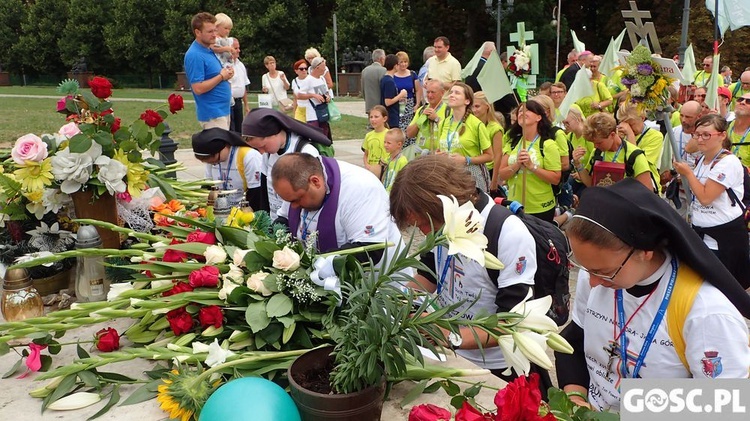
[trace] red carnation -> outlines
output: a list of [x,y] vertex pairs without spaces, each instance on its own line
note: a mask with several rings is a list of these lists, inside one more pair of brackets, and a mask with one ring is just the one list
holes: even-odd
[[189,284],[185,282],[180,281],[176,281],[172,289],[169,290],[162,293],[162,296],[170,296],[182,293],[189,292],[193,292],[193,287]]
[[169,311],[166,316],[169,323],[171,329],[176,336],[189,332],[192,328],[193,324],[193,320],[191,316],[185,309],[185,306],[177,309]]
[[484,414],[465,401],[464,401],[461,409],[458,410],[455,415],[455,421],[494,421],[495,417],[491,413]]
[[214,266],[205,266],[198,270],[193,271],[189,276],[189,282],[191,286],[195,288],[202,287],[218,287],[219,276],[220,274],[219,269]]
[[203,307],[199,310],[199,321],[203,329],[213,325],[216,329],[222,327],[223,323],[223,314],[219,306],[215,305]]
[[[181,263],[186,261],[188,257],[188,253],[183,251],[172,249],[167,249],[164,254],[162,260],[165,262],[174,262]],[[181,244],[180,240],[172,239],[170,245]]]
[[174,114],[178,111],[182,110],[184,107],[184,103],[183,98],[181,95],[175,94],[171,94],[168,98],[169,108],[171,113]]
[[195,230],[187,236],[186,241],[188,243],[192,242],[196,242],[208,244],[212,245],[216,244],[216,236],[211,232],[206,232],[199,230]]
[[95,343],[98,350],[102,352],[111,352],[117,350],[120,346],[119,342],[120,336],[117,331],[113,328],[106,328],[98,331],[95,335]]
[[164,120],[163,119],[160,114],[153,110],[149,109],[140,115],[140,119],[144,121],[149,127],[155,127]]
[[112,94],[112,84],[108,79],[103,77],[98,76],[91,79],[88,83],[92,93],[99,99],[104,99],[109,98]]
[[444,420],[446,421],[451,419],[451,413],[447,410],[441,407],[431,404],[422,404],[412,407],[409,413],[408,421],[439,421]]
[[494,401],[498,411],[496,421],[530,420],[535,421],[543,419],[538,415],[541,401],[541,392],[539,389],[539,375],[533,372],[528,379],[522,376],[515,379],[504,388],[497,392]]

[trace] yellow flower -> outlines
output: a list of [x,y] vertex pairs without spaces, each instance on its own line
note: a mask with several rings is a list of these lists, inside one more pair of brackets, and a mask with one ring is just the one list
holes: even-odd
[[148,180],[148,176],[149,172],[140,164],[129,161],[127,154],[119,148],[115,153],[113,159],[117,160],[127,167],[127,177],[128,193],[135,198],[140,197],[141,190],[145,188]]
[[667,87],[667,80],[664,78],[659,78],[655,83],[652,89],[653,91],[656,95],[660,95],[663,90]]
[[26,163],[15,171],[16,179],[21,183],[24,190],[30,192],[39,192],[43,191],[44,187],[52,184],[54,177],[51,171],[52,167],[50,159],[48,158],[40,162],[26,161],[24,162]]

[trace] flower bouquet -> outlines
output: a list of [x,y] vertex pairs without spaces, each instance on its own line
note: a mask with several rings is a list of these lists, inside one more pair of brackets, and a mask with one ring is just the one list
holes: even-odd
[[509,57],[507,69],[510,74],[516,77],[521,78],[527,75],[531,72],[531,46],[524,46],[523,48],[515,50],[513,54]]
[[669,92],[666,88],[675,80],[663,74],[660,65],[652,59],[651,54],[648,48],[642,45],[638,45],[633,50],[630,56],[626,57],[626,65],[614,70],[622,70],[621,83],[628,88],[629,92],[627,96],[627,100],[637,104],[640,108],[644,109],[648,112],[655,112],[658,108],[667,104],[669,99]]
[[[528,372],[529,360],[549,368],[551,364],[544,350],[547,344],[563,351],[570,348],[556,333],[556,325],[545,317],[544,302],[524,302],[516,312],[484,315],[468,320],[456,306],[437,308],[434,297],[403,288],[409,267],[422,267],[416,256],[422,251],[450,242],[461,243],[461,253],[482,256],[487,242],[472,246],[461,230],[431,234],[416,252],[409,254],[407,247],[378,267],[358,261],[352,254],[386,246],[378,245],[320,256],[315,249],[315,233],[304,242],[294,241],[286,231],[274,225],[266,212],[248,213],[234,208],[225,222],[217,222],[209,212],[194,219],[174,212],[168,217],[178,223],[160,226],[161,233],[139,233],[102,222],[81,220],[128,234],[142,241],[130,249],[117,251],[117,255],[130,257],[132,263],[123,267],[139,270],[131,283],[113,284],[107,301],[76,304],[69,310],[50,313],[46,317],[0,325],[0,353],[9,351],[9,343],[31,336],[35,345],[59,349],[58,339],[66,330],[127,317],[136,321],[123,332],[119,349],[92,355],[79,351],[79,359],[41,375],[38,379],[52,381],[31,394],[43,399],[43,409],[67,399],[89,406],[108,394],[110,399],[103,412],[119,402],[118,385],[145,381],[119,375],[103,374],[98,367],[139,358],[163,362],[148,373],[149,379],[121,404],[126,405],[156,398],[172,418],[197,419],[202,406],[219,385],[234,378],[252,376],[280,379],[296,357],[320,345],[334,344],[334,368],[330,383],[335,392],[357,391],[385,377],[392,381],[444,378],[487,371],[471,369],[469,373],[425,364],[419,347],[438,353],[446,342],[446,333],[465,325],[488,331],[509,349],[507,359],[521,372]],[[477,227],[477,212],[452,212],[448,210],[446,227]],[[102,250],[71,250],[18,266],[33,265]]]

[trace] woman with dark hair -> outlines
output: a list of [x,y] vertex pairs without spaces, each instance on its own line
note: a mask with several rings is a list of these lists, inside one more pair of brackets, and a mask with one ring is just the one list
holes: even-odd
[[436,153],[447,154],[456,162],[465,166],[475,179],[476,186],[485,192],[489,190],[490,178],[486,164],[492,161],[493,157],[492,141],[486,126],[472,111],[474,99],[473,90],[466,84],[457,81],[451,88],[448,95],[447,105],[449,109],[445,119],[441,121],[438,129],[439,135],[439,142]]
[[628,178],[608,187],[591,187],[584,191],[577,211],[566,228],[572,251],[570,262],[580,269],[572,320],[562,333],[574,349],[574,354],[555,353],[558,382],[577,404],[591,406],[596,409],[619,411],[621,380],[625,378],[661,379],[668,378],[747,378],[750,355],[746,318],[750,316],[750,297],[695,233],[666,202],[636,180]]
[[724,118],[715,114],[710,114],[697,120],[693,138],[697,140],[698,149],[703,155],[692,170],[686,162],[674,162],[674,168],[688,183],[693,196],[690,204],[693,228],[711,250],[746,289],[750,287],[750,251],[741,200],[744,195],[744,169],[739,159],[722,147],[726,139],[728,124]]
[[387,73],[381,78],[380,83],[381,99],[380,104],[386,107],[388,114],[388,127],[393,128],[399,127],[400,105],[401,100],[406,100],[409,94],[404,88],[399,91],[395,80],[395,75],[398,70],[398,59],[396,55],[392,54],[388,54],[385,59],[384,64]]
[[508,182],[508,199],[522,203],[526,213],[552,223],[555,211],[555,196],[551,186],[559,183],[561,175],[560,151],[554,139],[554,134],[545,109],[541,104],[535,101],[529,101],[519,107],[518,119],[508,132],[509,141],[504,146],[504,155],[499,170],[499,178]]
[[205,178],[220,181],[218,188],[223,191],[235,191],[229,194],[229,206],[237,206],[244,198],[253,209],[263,209],[263,203],[266,202],[261,186],[260,176],[262,161],[260,153],[256,150],[246,145],[238,133],[218,128],[210,128],[194,134],[192,138],[192,146],[195,158],[206,164]]

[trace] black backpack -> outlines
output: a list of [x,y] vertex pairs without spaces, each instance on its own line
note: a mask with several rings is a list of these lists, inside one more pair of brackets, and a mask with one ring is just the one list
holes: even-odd
[[[568,321],[570,309],[569,266],[567,257],[570,249],[567,239],[564,234],[556,225],[532,216],[528,216],[523,213],[522,209],[518,209],[515,213],[505,206],[514,203],[504,199],[501,204],[494,205],[490,211],[485,226],[484,233],[488,240],[487,252],[497,256],[498,248],[498,239],[504,223],[508,217],[515,214],[524,224],[535,240],[537,269],[534,279],[534,298],[540,298],[548,295],[552,296],[552,305],[547,315],[553,319],[559,327]],[[496,280],[499,275],[499,270],[486,269],[491,279]]]
[[[731,206],[739,205],[743,212],[743,217],[749,232],[750,230],[750,171],[747,166],[742,165],[743,171],[743,185],[744,193],[741,201],[732,188],[725,188],[731,202]],[[718,161],[726,156],[731,154],[731,152],[724,150],[715,161],[711,164],[710,169],[712,169]],[[705,158],[705,156],[701,156],[696,162],[696,164]]]

